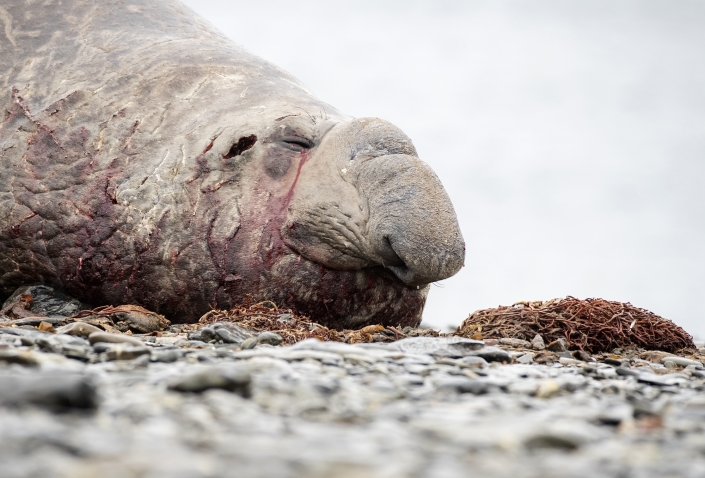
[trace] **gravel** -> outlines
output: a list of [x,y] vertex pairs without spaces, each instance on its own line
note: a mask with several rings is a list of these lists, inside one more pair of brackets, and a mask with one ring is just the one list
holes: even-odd
[[124,335],[123,340],[90,334],[76,326],[76,335],[44,333],[24,328],[0,329],[0,469],[3,477],[65,477],[88,476],[143,477],[468,477],[694,477],[705,476],[705,376],[697,359],[655,354],[653,361],[622,357],[590,361],[537,351],[539,343],[510,342],[491,347],[472,339],[418,337],[385,344],[347,344],[309,340],[283,347],[277,337],[219,326],[200,336],[166,333],[160,337]]

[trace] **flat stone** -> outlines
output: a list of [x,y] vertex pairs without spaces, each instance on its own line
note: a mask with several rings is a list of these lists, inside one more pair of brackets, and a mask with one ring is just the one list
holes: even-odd
[[274,346],[278,346],[282,343],[283,339],[280,335],[273,332],[267,332],[269,331],[260,333],[257,337],[258,344],[266,344]]
[[56,335],[52,334],[46,334],[35,339],[35,344],[42,348],[43,350],[55,353],[62,353],[62,349],[67,346],[72,347],[70,346],[82,347],[89,346],[89,342],[82,337],[59,334]]
[[640,354],[638,358],[654,363],[658,363],[660,364],[663,358],[666,357],[672,356],[671,353],[655,350],[649,350],[651,351],[646,351]]
[[183,340],[183,336],[177,336],[179,335],[175,336],[169,336],[155,337],[155,339],[154,343],[157,345],[164,345],[169,346],[176,345],[177,341]]
[[617,367],[615,370],[616,374],[622,376],[631,376],[638,377],[642,374],[634,370],[624,367]]
[[316,360],[329,363],[341,361],[342,357],[338,354],[309,350],[288,350],[284,349],[282,353],[275,354],[275,356],[288,361],[297,361],[309,359]]
[[203,327],[189,333],[187,337],[189,341],[195,341],[208,342],[215,341],[218,337],[214,329],[210,327]]
[[[356,360],[366,362],[375,362],[381,360],[399,358],[418,357],[412,354],[405,354],[393,348],[391,349],[384,344],[371,343],[369,344],[349,344],[337,342],[323,342],[317,339],[306,339],[291,346],[290,350],[314,350],[336,354],[344,358],[351,356],[352,360]],[[425,363],[433,363],[433,359],[428,356],[424,355],[422,361]]]
[[623,365],[623,360],[620,360],[607,357],[602,361],[605,363],[612,366],[619,367]]
[[705,377],[705,372],[701,370],[695,370],[693,371],[692,372],[692,376],[696,377],[697,378],[704,379]]
[[469,393],[475,395],[482,395],[487,393],[491,391],[496,391],[500,389],[490,383],[480,380],[474,380],[470,379],[457,383],[457,391],[460,393]]
[[436,357],[461,357],[469,355],[477,355],[475,352],[483,347],[484,343],[481,341],[459,337],[410,337],[388,344],[384,344],[391,349],[395,349],[405,353],[424,354],[430,355]]
[[119,346],[113,347],[105,352],[105,357],[108,361],[131,360],[135,359],[143,355],[150,355],[151,351],[148,347],[142,346],[121,345]]
[[11,364],[17,364],[30,367],[38,366],[40,362],[35,354],[30,352],[8,349],[2,348],[4,349],[0,349],[0,362]]
[[479,356],[467,356],[457,360],[459,362],[469,367],[476,368],[480,368],[488,366],[488,361],[483,358]]
[[516,363],[528,364],[533,363],[533,354],[529,352],[526,352],[515,359]]
[[136,338],[132,337],[128,335],[118,334],[113,334],[105,332],[94,332],[89,335],[88,339],[91,344],[94,344],[102,342],[109,343],[119,343],[128,344],[136,346],[144,346],[144,342]]
[[198,340],[203,342],[218,341],[225,343],[236,344],[240,344],[248,339],[256,337],[256,333],[238,326],[229,322],[216,322],[188,334],[188,340]]
[[91,309],[90,306],[53,289],[52,287],[44,285],[31,285],[18,288],[5,302],[1,308],[4,308],[22,294],[28,294],[32,296],[29,311],[38,316],[58,316],[67,317],[75,314],[82,310]]
[[684,367],[692,365],[699,369],[704,368],[701,362],[677,356],[668,356],[661,359],[661,363],[665,365],[667,361],[679,366]]
[[499,338],[499,345],[503,345],[508,346],[520,348],[531,348],[531,343],[525,340],[513,338]]
[[21,337],[27,341],[25,344],[28,345],[33,345],[38,338],[50,336],[49,333],[40,331],[36,329],[32,328],[9,327],[5,328],[0,328],[0,334],[6,334]]
[[32,326],[39,326],[43,322],[52,325],[58,325],[65,322],[67,320],[63,317],[53,317],[39,316],[37,317],[28,317],[20,319],[14,320],[13,324],[17,326],[27,325]]
[[595,427],[576,420],[570,423],[560,424],[550,424],[543,430],[530,434],[524,441],[524,446],[530,450],[545,448],[554,449],[559,449],[569,451],[575,450],[585,445],[596,441],[600,438],[601,434]]
[[65,357],[83,361],[88,361],[93,355],[93,350],[90,346],[70,345],[63,345],[60,349],[59,353]]
[[651,385],[664,386],[668,386],[672,385],[672,382],[666,378],[668,376],[662,376],[651,373],[641,373],[637,378],[638,382],[645,383]]
[[254,348],[257,344],[258,343],[257,338],[253,337],[251,337],[246,339],[240,343],[240,346],[242,350],[246,350]]
[[479,357],[489,362],[511,363],[512,359],[511,355],[508,352],[497,347],[483,347],[478,350],[473,351],[471,355]]
[[100,328],[84,322],[74,322],[63,326],[56,330],[56,334],[63,334],[88,338],[92,333],[97,332],[103,332]]
[[0,403],[7,406],[21,406],[29,404],[54,409],[91,409],[96,408],[98,403],[95,385],[88,377],[80,374],[65,372],[41,372],[29,375],[9,374],[0,374]]
[[251,380],[250,376],[247,372],[237,369],[225,369],[213,367],[208,369],[172,378],[167,385],[170,390],[181,392],[200,393],[210,389],[222,389],[234,392],[244,397],[249,397]]
[[156,350],[151,352],[150,360],[153,362],[172,363],[178,360],[182,355],[176,350]]

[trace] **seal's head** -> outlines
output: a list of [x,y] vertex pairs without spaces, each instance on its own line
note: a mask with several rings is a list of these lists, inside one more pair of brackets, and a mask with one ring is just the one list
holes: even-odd
[[289,306],[329,326],[351,328],[376,323],[407,326],[419,324],[430,283],[452,276],[461,268],[464,258],[464,244],[451,202],[433,171],[419,159],[411,140],[395,126],[376,118],[351,119],[335,114],[292,113],[278,117],[234,141],[223,158],[241,156],[244,181],[251,185],[239,200],[239,229],[233,238],[213,245],[219,252],[223,282],[217,293],[217,304],[227,306],[247,293]]

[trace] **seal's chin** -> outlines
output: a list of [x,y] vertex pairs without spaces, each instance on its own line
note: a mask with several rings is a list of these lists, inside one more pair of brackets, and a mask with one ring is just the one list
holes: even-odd
[[293,252],[283,255],[271,269],[271,280],[266,287],[265,295],[273,298],[279,304],[285,304],[315,321],[329,327],[338,329],[349,328],[358,328],[374,324],[417,327],[420,321],[429,286],[409,287],[404,284],[392,273],[381,267],[373,267],[351,271],[328,269]]

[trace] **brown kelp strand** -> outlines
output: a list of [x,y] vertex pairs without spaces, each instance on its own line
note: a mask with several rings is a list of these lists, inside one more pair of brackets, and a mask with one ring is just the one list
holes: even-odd
[[573,347],[589,353],[608,352],[616,348],[635,347],[673,352],[678,350],[695,348],[692,336],[671,321],[646,310],[624,303],[595,298],[580,300],[570,296],[564,299],[556,299],[545,302],[521,302],[513,305],[481,310],[472,313],[457,330],[455,335],[476,338],[517,338],[529,341],[539,333],[547,343],[563,337]]
[[248,297],[246,301],[228,310],[211,310],[200,318],[199,324],[204,325],[220,322],[230,322],[241,327],[259,332],[267,331],[276,333],[283,337],[283,344],[291,344],[310,338],[314,338],[324,341],[332,341],[349,343],[388,342],[411,336],[438,336],[438,332],[427,329],[411,329],[406,327],[403,331],[393,327],[386,327],[379,325],[371,325],[358,330],[349,330],[337,331],[311,321],[307,316],[296,314],[293,310],[279,307],[272,301],[254,302]]

